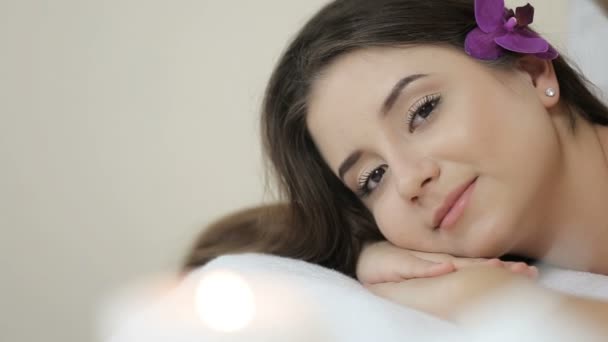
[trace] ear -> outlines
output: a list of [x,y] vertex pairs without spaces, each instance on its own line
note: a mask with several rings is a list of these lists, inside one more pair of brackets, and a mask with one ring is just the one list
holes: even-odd
[[[552,62],[551,60],[540,59],[532,55],[526,55],[517,60],[517,66],[519,70],[527,74],[531,80],[539,98],[547,109],[553,107],[558,104],[560,97],[560,92],[559,85]],[[550,97],[547,93],[547,89],[553,89],[555,95]]]

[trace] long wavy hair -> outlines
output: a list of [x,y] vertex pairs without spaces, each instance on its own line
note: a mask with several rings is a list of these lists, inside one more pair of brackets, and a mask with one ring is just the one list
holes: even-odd
[[[307,128],[306,119],[311,88],[316,79],[336,58],[355,51],[372,47],[400,47],[422,45],[453,47],[464,51],[464,41],[467,34],[476,26],[473,0],[337,0],[328,4],[306,23],[283,53],[268,83],[262,108],[261,127],[263,145],[271,173],[276,180],[285,203],[281,208],[283,213],[276,216],[282,229],[265,240],[239,239],[239,250],[256,250],[301,259],[335,269],[351,276],[355,274],[357,258],[365,242],[383,239],[371,214],[361,202],[333,173],[322,158]],[[552,62],[560,85],[561,100],[570,110],[571,121],[574,129],[577,116],[597,124],[608,125],[608,109],[591,91],[592,85],[561,56]],[[201,260],[235,251],[235,240],[215,240],[213,252]],[[509,53],[500,59],[489,63],[493,68],[514,68],[519,54]],[[212,228],[216,235],[231,225],[229,220]],[[278,225],[266,221],[263,225],[253,224],[254,228],[263,231]],[[190,266],[202,264],[195,259],[190,261]],[[267,212],[262,206],[258,213]],[[199,241],[205,241],[204,234]]]

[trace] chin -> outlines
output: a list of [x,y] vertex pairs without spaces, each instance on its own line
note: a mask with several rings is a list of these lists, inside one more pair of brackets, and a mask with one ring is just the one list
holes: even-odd
[[470,236],[466,240],[464,248],[467,257],[480,258],[497,258],[510,252],[513,246],[513,232],[509,231],[504,225],[487,225],[482,229],[469,232]]

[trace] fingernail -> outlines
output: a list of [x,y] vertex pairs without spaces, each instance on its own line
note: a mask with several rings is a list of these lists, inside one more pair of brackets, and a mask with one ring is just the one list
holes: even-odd
[[538,268],[534,266],[530,266],[529,268],[533,276],[533,277],[537,277],[539,274]]

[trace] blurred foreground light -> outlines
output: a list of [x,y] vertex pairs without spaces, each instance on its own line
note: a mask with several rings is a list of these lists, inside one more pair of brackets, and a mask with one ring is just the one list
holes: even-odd
[[227,271],[214,271],[201,277],[201,279],[196,290],[196,310],[201,320],[211,329],[222,332],[235,332],[246,327],[252,320],[255,314],[255,304],[253,292],[249,286],[242,278],[235,274]]

